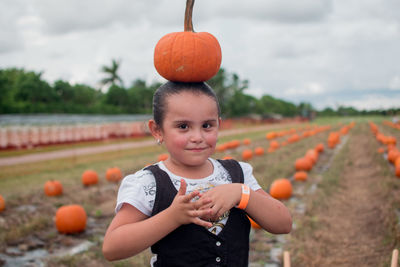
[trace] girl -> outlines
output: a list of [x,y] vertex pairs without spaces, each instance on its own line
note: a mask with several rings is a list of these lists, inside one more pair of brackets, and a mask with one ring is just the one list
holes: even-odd
[[246,214],[255,220],[263,229],[275,234],[290,233],[292,221],[287,208],[279,201],[271,197],[261,189],[252,173],[252,168],[248,163],[233,161],[218,161],[211,158],[216,146],[219,126],[221,122],[219,105],[215,93],[206,83],[182,83],[168,82],[156,90],[153,99],[153,118],[148,124],[151,132],[159,144],[163,143],[169,153],[169,158],[137,172],[124,178],[119,189],[115,216],[105,234],[102,252],[107,260],[116,260],[126,258],[137,254],[151,246],[154,255],[151,261],[151,266],[248,266],[248,260],[250,224]]

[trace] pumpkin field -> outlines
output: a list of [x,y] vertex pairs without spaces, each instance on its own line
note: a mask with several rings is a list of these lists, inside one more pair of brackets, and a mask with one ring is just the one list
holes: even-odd
[[[290,210],[293,220],[292,233],[285,235],[273,235],[257,228],[257,224],[253,221],[250,237],[250,267],[277,266],[325,266],[391,266],[393,250],[399,248],[400,230],[400,125],[391,123],[389,117],[372,117],[368,118],[338,118],[286,124],[250,125],[242,125],[228,134],[221,133],[213,158],[232,158],[250,163],[253,167],[253,173],[264,190],[282,201]],[[104,259],[101,250],[103,236],[113,216],[119,184],[122,177],[167,157],[166,150],[155,143],[135,149],[122,150],[5,166],[0,166],[0,266],[149,266],[150,250],[145,251],[134,257],[121,261],[109,262]],[[4,158],[34,152],[26,151],[0,151],[0,157]],[[128,142],[140,142],[153,139],[145,137]],[[100,142],[86,145],[95,148],[101,146]]]

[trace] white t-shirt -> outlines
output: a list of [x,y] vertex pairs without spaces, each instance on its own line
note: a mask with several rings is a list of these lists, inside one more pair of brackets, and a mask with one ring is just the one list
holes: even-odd
[[[119,188],[115,212],[118,212],[124,202],[135,207],[145,215],[150,216],[152,212],[154,204],[156,192],[156,185],[155,178],[151,172],[151,171],[142,169],[133,174],[127,176],[123,179]],[[210,161],[213,165],[213,173],[207,177],[199,179],[190,179],[178,176],[168,170],[162,161],[157,163],[156,163],[162,170],[166,171],[176,189],[179,190],[180,186],[180,179],[184,179],[187,185],[186,195],[196,190],[202,193],[218,185],[227,184],[232,182],[227,170],[215,159],[209,158]],[[251,189],[255,191],[261,188],[252,173],[252,167],[250,164],[243,162],[239,162],[244,174],[244,183],[248,185]],[[229,212],[220,217],[218,221],[213,223],[213,227],[209,228],[210,232],[217,234],[222,230],[229,216]]]

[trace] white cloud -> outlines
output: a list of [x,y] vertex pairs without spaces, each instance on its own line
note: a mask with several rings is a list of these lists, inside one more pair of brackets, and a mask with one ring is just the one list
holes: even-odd
[[373,94],[370,94],[366,95],[362,95],[357,99],[350,100],[346,101],[344,101],[340,104],[343,106],[351,106],[356,108],[360,110],[364,109],[365,110],[381,109],[394,108],[398,108],[399,104],[400,94],[398,94],[395,98],[382,95]]
[[286,90],[282,93],[286,96],[297,95],[304,95],[302,96],[309,95],[320,95],[326,92],[325,88],[319,83],[317,82],[311,82],[307,83],[298,87],[293,87]]
[[390,80],[388,88],[394,90],[400,90],[400,75],[397,75]]
[[[270,1],[258,0],[251,1],[203,0],[195,3],[193,17],[195,31],[207,31],[217,37],[222,47],[222,66],[229,72],[233,72],[250,81],[250,87],[246,92],[258,96],[269,94],[295,103],[310,102],[317,108],[353,103],[359,106],[364,101],[369,103],[371,95],[380,95],[382,104],[390,106],[396,97],[395,93],[400,89],[400,54],[397,49],[400,45],[400,0],[335,1],[329,0]],[[111,62],[112,57],[121,60],[120,74],[128,87],[134,79],[140,78],[149,81],[160,79],[153,66],[153,49],[158,40],[164,35],[170,32],[183,30],[184,0],[114,0],[89,0],[85,1],[75,0],[2,0],[0,4],[0,67],[21,67],[36,71],[44,71],[43,77],[51,82],[58,79],[95,86],[102,77],[100,67]],[[356,96],[363,100],[351,101]]]

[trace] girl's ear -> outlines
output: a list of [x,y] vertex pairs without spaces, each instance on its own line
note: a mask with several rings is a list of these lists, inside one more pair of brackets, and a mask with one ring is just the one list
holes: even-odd
[[148,126],[150,131],[153,136],[158,142],[162,142],[163,138],[162,137],[162,133],[160,128],[157,124],[152,118],[150,121],[149,119]]
[[221,127],[222,119],[221,117],[218,117],[218,128],[220,128]]

